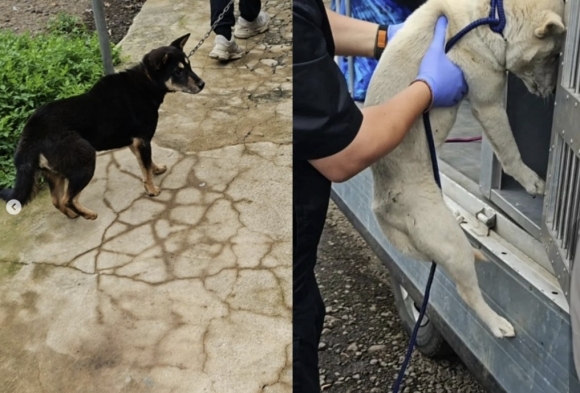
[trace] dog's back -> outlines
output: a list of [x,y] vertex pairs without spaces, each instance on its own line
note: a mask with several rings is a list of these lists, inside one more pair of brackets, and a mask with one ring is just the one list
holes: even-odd
[[23,131],[22,139],[29,141],[28,146],[33,145],[33,140],[41,146],[44,151],[49,148],[51,142],[60,138],[73,138],[77,136],[86,140],[98,151],[120,148],[130,145],[133,138],[138,137],[143,133],[151,135],[156,126],[158,114],[157,109],[163,99],[164,94],[148,87],[144,82],[145,75],[141,74],[137,69],[131,69],[120,73],[104,76],[88,91],[83,94],[51,102],[39,107],[30,118]]
[[[432,40],[437,19],[445,5],[443,0],[430,0],[410,15],[405,24],[385,50],[370,81],[365,106],[371,106],[385,102],[407,87],[416,77],[420,63]],[[375,195],[373,206],[376,210],[391,216],[394,202],[396,211],[400,211],[402,204],[412,204],[418,188],[425,192],[425,187],[437,189],[431,168],[427,143],[421,118],[419,118],[397,148],[372,166],[375,186]],[[435,123],[433,129],[436,134],[440,131]],[[445,111],[452,115],[453,110],[439,110]],[[389,198],[388,195],[396,195],[396,198]]]

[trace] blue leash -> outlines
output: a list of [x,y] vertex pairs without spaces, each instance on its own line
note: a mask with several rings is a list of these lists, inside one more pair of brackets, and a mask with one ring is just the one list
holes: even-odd
[[475,21],[471,23],[460,31],[447,42],[445,49],[446,53],[465,35],[472,30],[482,25],[488,25],[493,32],[503,35],[503,31],[506,24],[506,20],[503,5],[503,0],[491,0],[491,8],[489,16]]
[[[505,14],[503,6],[503,0],[491,0],[491,10],[489,16],[475,21],[471,23],[460,31],[447,42],[445,49],[446,53],[464,36],[472,30],[482,25],[489,25],[490,29],[494,32],[502,35],[506,22]],[[405,358],[402,364],[396,381],[393,386],[393,393],[398,393],[411,357],[416,341],[418,332],[427,307],[430,291],[436,268],[436,264],[432,262],[422,304],[418,318],[413,330]],[[437,184],[441,190],[441,182],[433,135],[428,111],[423,114],[423,118],[429,149],[434,177]]]

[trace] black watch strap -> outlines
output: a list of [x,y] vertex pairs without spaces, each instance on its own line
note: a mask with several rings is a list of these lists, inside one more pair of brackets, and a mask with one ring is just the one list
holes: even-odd
[[379,26],[376,37],[374,53],[374,58],[378,60],[381,56],[387,44],[388,37],[387,36],[387,32],[388,26],[384,25],[379,25]]

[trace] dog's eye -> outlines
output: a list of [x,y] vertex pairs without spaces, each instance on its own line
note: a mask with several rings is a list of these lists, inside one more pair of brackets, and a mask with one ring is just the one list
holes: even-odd
[[174,72],[174,75],[179,76],[182,74],[183,69],[181,68],[176,68]]

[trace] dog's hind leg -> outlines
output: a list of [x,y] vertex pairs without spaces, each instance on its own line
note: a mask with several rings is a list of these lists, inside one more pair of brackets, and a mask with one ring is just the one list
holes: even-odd
[[88,220],[94,220],[98,217],[97,213],[83,206],[79,201],[80,193],[88,184],[92,178],[92,172],[90,176],[85,173],[76,175],[69,179],[68,178],[69,184],[66,194],[64,198],[66,207]]
[[514,328],[508,321],[493,311],[485,301],[480,290],[475,268],[474,252],[469,242],[450,211],[446,207],[442,199],[433,201],[433,198],[425,198],[424,201],[413,206],[413,210],[407,220],[408,234],[411,241],[419,252],[445,269],[455,283],[459,294],[466,304],[471,307],[497,338],[515,336]]
[[48,183],[51,192],[52,200],[53,205],[65,215],[70,218],[77,218],[79,215],[70,209],[65,206],[65,202],[64,197],[66,193],[66,180],[57,174],[45,171],[44,175]]
[[79,197],[82,190],[88,185],[94,174],[96,162],[96,155],[94,149],[87,143],[82,146],[79,143],[78,150],[74,149],[76,154],[75,161],[71,166],[71,170],[67,174],[66,179],[68,182],[64,198],[64,206],[88,220],[94,220],[98,217],[97,213],[83,206],[79,201]]
[[80,192],[75,195],[75,196],[68,200],[70,201],[68,205],[73,210],[82,216],[86,219],[90,220],[94,220],[98,217],[97,213],[85,207],[79,202]]
[[158,167],[152,162],[151,153],[151,146],[149,142],[142,139],[135,138],[130,146],[130,149],[136,157],[142,173],[144,186],[146,191],[149,196],[158,196],[160,193],[160,188],[156,187],[153,182],[153,175],[157,169],[158,173],[164,173],[167,167]]

